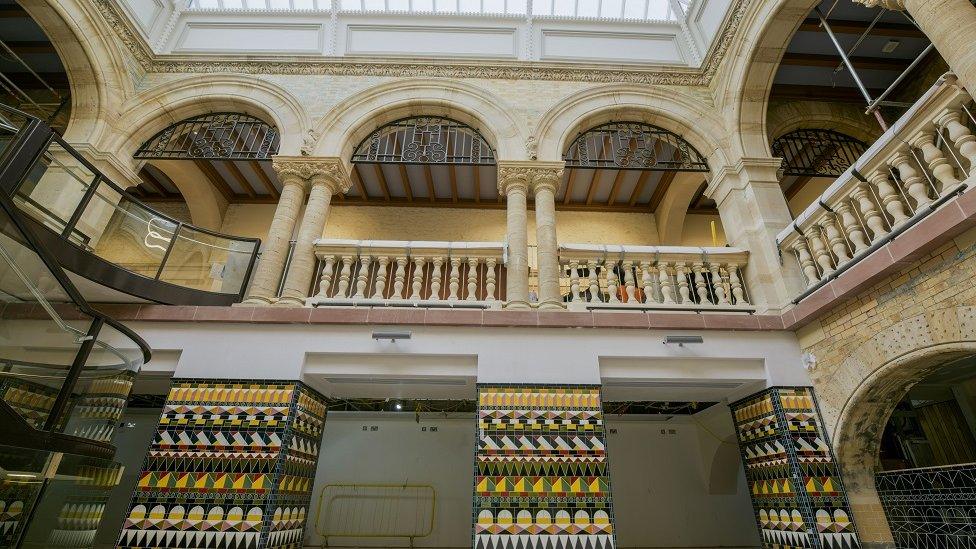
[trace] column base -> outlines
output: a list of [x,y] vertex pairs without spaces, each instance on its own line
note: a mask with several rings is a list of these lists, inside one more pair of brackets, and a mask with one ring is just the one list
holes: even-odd
[[276,306],[285,307],[303,307],[305,304],[305,300],[291,297],[283,297],[273,304]]
[[526,301],[506,301],[503,306],[504,309],[527,310],[532,308],[531,304]]
[[274,302],[272,298],[267,298],[259,296],[250,296],[240,303],[234,304],[231,306],[263,306],[270,305]]
[[560,301],[543,301],[538,304],[538,309],[543,310],[566,310],[566,304]]

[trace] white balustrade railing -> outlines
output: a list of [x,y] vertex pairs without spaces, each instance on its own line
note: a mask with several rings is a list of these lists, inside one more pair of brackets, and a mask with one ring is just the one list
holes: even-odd
[[809,287],[815,286],[885,242],[899,231],[928,214],[973,181],[976,171],[976,137],[972,131],[976,125],[972,97],[958,85],[952,73],[944,76],[931,88],[874,144],[777,238],[781,252],[795,256]]
[[336,304],[404,306],[420,305],[487,308],[501,305],[504,270],[502,263],[504,244],[500,242],[439,242],[348,240],[319,239],[313,247],[318,261],[318,282],[309,303],[315,305]]
[[623,246],[567,244],[559,246],[561,272],[561,285],[570,309],[582,309],[617,308],[734,311],[753,311],[741,272],[748,262],[748,252],[734,248],[663,246]]

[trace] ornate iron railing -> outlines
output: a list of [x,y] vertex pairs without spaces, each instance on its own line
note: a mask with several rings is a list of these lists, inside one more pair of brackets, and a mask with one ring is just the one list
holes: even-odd
[[495,165],[495,154],[487,140],[475,129],[451,119],[436,117],[414,117],[399,120],[383,126],[372,133],[357,146],[352,157],[353,163],[442,164],[469,165]]
[[136,153],[134,158],[145,159],[196,159],[219,160],[267,160],[278,151],[280,140],[278,130],[260,119],[242,113],[212,113],[187,119],[166,128],[140,147]]
[[673,132],[648,124],[632,122],[620,122],[601,125],[581,133],[566,150],[563,157],[567,168],[599,168],[645,170],[666,170],[703,172],[709,169],[705,158],[683,138]]
[[774,156],[783,158],[784,176],[838,177],[868,150],[865,143],[852,137],[833,130],[819,129],[800,129],[786,134],[774,140],[771,148]]

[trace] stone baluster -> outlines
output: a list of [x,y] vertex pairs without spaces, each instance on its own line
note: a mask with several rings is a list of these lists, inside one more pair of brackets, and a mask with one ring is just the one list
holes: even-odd
[[403,299],[403,293],[406,280],[406,272],[407,258],[403,256],[399,256],[395,258],[395,267],[393,291],[390,299],[399,300]]
[[799,237],[793,245],[793,249],[797,256],[798,261],[809,286],[813,285],[819,281],[819,275],[812,256],[809,250],[807,243],[803,237]]
[[579,299],[580,291],[580,283],[578,270],[579,266],[579,260],[571,260],[569,263],[569,274],[570,296],[570,301],[575,301]]
[[451,301],[457,301],[459,298],[460,279],[461,257],[450,257],[449,290],[449,294],[448,299]]
[[873,242],[884,236],[888,233],[884,220],[881,214],[877,209],[874,201],[871,197],[871,191],[869,183],[861,182],[853,192],[853,196],[857,203],[860,212],[868,228],[871,232],[871,241]]
[[363,299],[365,296],[365,291],[368,285],[368,281],[371,262],[371,257],[367,255],[361,255],[359,259],[359,266],[356,279],[356,291],[353,297],[355,299]]
[[976,175],[976,138],[965,124],[962,123],[962,113],[955,110],[947,110],[939,115],[936,122],[939,127],[946,130],[956,149],[969,163],[969,171],[970,175]]
[[615,268],[617,264],[614,262],[607,262],[605,265],[607,281],[608,301],[610,303],[620,303],[618,294],[619,282],[618,275]]
[[820,219],[818,224],[822,227],[831,250],[836,260],[837,266],[850,260],[850,257],[847,245],[843,235],[838,227],[838,217],[834,214],[827,211]]
[[658,269],[658,275],[663,303],[666,304],[675,304],[674,292],[667,263],[659,261],[657,265]]
[[940,196],[944,194],[947,190],[959,184],[960,180],[956,178],[953,166],[943,153],[943,151],[935,145],[935,135],[930,131],[919,131],[909,142],[911,145],[921,150],[924,159],[936,180],[938,181],[938,191]]
[[485,286],[486,290],[485,301],[492,302],[497,299],[496,292],[496,258],[488,258],[486,261],[486,275]]
[[690,291],[687,278],[686,264],[683,262],[677,262],[675,265],[675,272],[678,285],[679,303],[683,304],[687,304],[691,302],[690,295]]
[[834,267],[831,255],[824,242],[818,225],[814,224],[804,231],[804,235],[816,262],[823,276],[827,276],[834,271]]
[[389,257],[385,255],[379,256],[377,269],[375,277],[375,287],[373,297],[379,299],[386,299],[386,291],[388,276]]
[[878,190],[878,194],[884,209],[891,215],[893,220],[892,225],[897,226],[901,224],[908,219],[902,199],[899,193],[889,180],[887,172],[875,171],[868,177],[869,181],[875,185]]
[[632,261],[625,261],[623,264],[624,273],[625,291],[626,299],[627,303],[632,303],[636,302],[636,286],[633,272],[634,262]]
[[339,274],[339,280],[335,297],[340,298],[345,298],[349,296],[347,292],[349,288],[351,280],[351,273],[353,260],[353,256],[342,256],[342,267]]
[[324,260],[319,283],[319,291],[317,296],[321,298],[326,298],[331,297],[330,291],[334,275],[335,263],[336,257],[332,255],[328,255]]
[[642,288],[644,295],[644,303],[651,303],[656,302],[656,297],[654,294],[653,278],[651,272],[651,264],[647,260],[640,263],[641,271],[641,278]]
[[699,300],[699,304],[704,304],[710,301],[707,284],[703,273],[704,265],[702,262],[694,262],[692,268],[694,275],[694,281]]
[[729,280],[731,291],[735,304],[739,305],[748,304],[748,303],[745,299],[743,287],[738,273],[739,269],[738,264],[730,263],[725,266],[729,276]]
[[444,262],[444,258],[440,256],[436,256],[432,259],[431,292],[428,299],[436,301],[440,300],[440,294],[442,283],[442,269]]
[[424,271],[426,263],[426,258],[422,257],[416,257],[413,262],[414,266],[412,276],[412,285],[409,300],[414,301],[418,301],[422,299],[422,295],[424,276]]
[[855,254],[859,253],[868,249],[869,247],[864,231],[854,213],[851,205],[848,200],[841,200],[834,208],[842,228],[848,239],[853,245]]
[[714,292],[719,305],[728,305],[729,303],[728,297],[725,286],[724,280],[721,275],[720,264],[716,263],[710,263],[709,266],[712,277],[712,283]]
[[587,264],[589,287],[589,295],[587,298],[587,302],[598,302],[602,301],[600,294],[600,284],[597,271],[597,263],[593,260],[589,260]]
[[477,295],[478,281],[479,259],[475,257],[469,257],[467,261],[468,266],[467,281],[467,292],[466,301],[474,301],[478,299]]
[[921,175],[913,162],[913,158],[909,151],[901,150],[888,159],[887,163],[892,167],[897,169],[899,177],[902,181],[908,194],[916,203],[916,208],[921,208],[929,204],[932,200],[929,196],[925,178]]

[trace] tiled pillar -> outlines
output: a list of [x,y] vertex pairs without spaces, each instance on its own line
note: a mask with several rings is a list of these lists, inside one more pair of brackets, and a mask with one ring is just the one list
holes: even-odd
[[301,548],[325,416],[325,404],[321,396],[298,381],[248,381],[185,379],[174,382],[165,404],[158,431],[150,447],[118,543],[119,549],[156,548],[188,548],[241,549]]
[[474,549],[610,549],[614,547],[613,514],[600,392],[599,385],[478,385],[478,434],[475,469],[474,518]]
[[754,508],[764,547],[770,549],[808,548],[813,549],[849,549],[861,546],[836,461],[823,426],[813,389],[809,387],[772,387],[730,405]]

